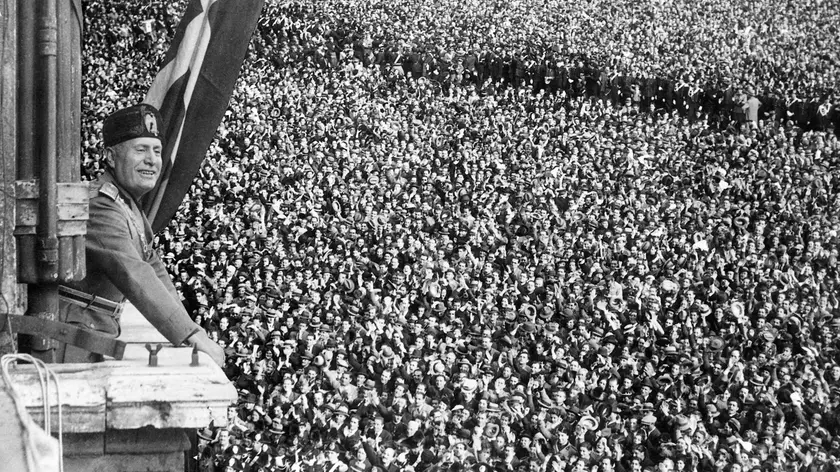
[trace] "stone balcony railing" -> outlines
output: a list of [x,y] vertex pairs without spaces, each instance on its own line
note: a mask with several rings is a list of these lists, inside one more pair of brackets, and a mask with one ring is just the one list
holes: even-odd
[[[64,442],[64,464],[66,472],[164,472],[185,471],[194,431],[213,423],[217,426],[225,425],[228,406],[236,400],[237,393],[220,368],[205,353],[199,353],[199,366],[191,366],[192,349],[172,347],[132,306],[127,306],[121,321],[122,331],[121,339],[127,343],[124,359],[92,364],[50,364],[60,380]],[[32,366],[21,364],[11,370],[15,385],[34,421],[40,425],[44,424],[40,382]],[[158,367],[150,367],[146,343],[165,346],[158,354]],[[53,405],[51,423],[54,434],[58,424],[57,409]],[[55,391],[51,389],[51,401],[55,405]]]

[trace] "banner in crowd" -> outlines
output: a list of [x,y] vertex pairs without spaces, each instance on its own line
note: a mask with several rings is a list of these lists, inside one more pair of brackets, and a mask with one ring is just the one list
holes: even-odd
[[265,0],[191,0],[179,24],[174,38],[161,69],[150,87],[145,102],[158,108],[162,115],[166,142],[164,146],[161,176],[156,188],[145,197],[144,208],[155,232],[164,228],[180,206],[199,169],[217,129],[224,115],[249,44]]

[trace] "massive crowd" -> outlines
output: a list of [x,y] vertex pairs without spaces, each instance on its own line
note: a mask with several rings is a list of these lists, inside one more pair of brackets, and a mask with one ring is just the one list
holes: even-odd
[[[185,203],[156,242],[191,313],[228,352],[227,374],[242,395],[227,417],[199,433],[199,470],[400,471],[485,470],[580,471],[840,471],[840,303],[838,292],[840,157],[836,26],[840,8],[828,1],[540,1],[268,1],[225,120]],[[114,108],[140,102],[170,38],[184,2],[129,4],[86,0],[84,166],[89,177],[99,172],[99,122]]]

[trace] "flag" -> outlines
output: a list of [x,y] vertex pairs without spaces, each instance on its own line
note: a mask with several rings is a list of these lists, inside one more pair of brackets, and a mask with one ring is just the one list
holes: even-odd
[[165,227],[180,205],[198,171],[225,112],[256,24],[265,0],[190,0],[160,71],[155,78],[144,101],[158,108],[162,115],[165,139],[161,176],[157,185],[144,199],[143,206],[155,232]]

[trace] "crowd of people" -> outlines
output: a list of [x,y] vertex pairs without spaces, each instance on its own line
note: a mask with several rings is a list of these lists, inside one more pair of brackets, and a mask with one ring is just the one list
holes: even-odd
[[[827,1],[574,2],[294,1],[268,0],[228,111],[193,187],[172,223],[155,241],[191,314],[227,351],[226,373],[241,394],[239,402],[199,435],[199,470],[398,471],[489,470],[568,471],[840,471],[840,276],[837,261],[840,244],[840,144],[837,134],[838,7]],[[100,170],[99,122],[112,110],[141,101],[185,2],[129,4],[85,1],[84,167],[90,177]]]

